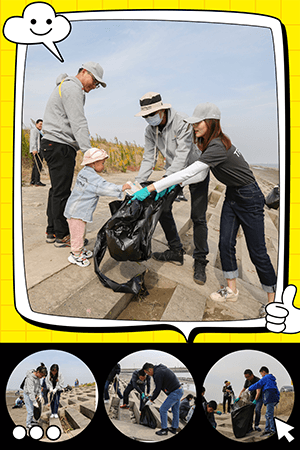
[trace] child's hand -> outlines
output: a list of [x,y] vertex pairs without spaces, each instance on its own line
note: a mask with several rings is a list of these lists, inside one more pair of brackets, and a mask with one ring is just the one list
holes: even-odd
[[131,189],[131,186],[127,183],[122,186],[122,191],[125,191],[127,188],[128,190]]

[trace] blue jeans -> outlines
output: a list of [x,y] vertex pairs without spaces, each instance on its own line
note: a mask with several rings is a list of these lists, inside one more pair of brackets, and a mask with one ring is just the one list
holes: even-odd
[[263,401],[262,399],[258,399],[255,408],[255,427],[258,427],[260,422],[261,416],[261,411],[263,403]]
[[[111,382],[108,380],[106,380],[104,388],[104,398],[105,400],[109,400],[109,386]],[[114,380],[114,387],[116,392],[120,399],[123,399],[123,396],[119,388],[118,386],[117,388],[117,384]]]
[[53,395],[54,394],[50,394],[50,401],[51,413],[53,414],[57,414],[58,409],[59,405],[60,396],[62,391],[58,391]]
[[176,429],[178,428],[179,424],[179,414],[180,400],[183,394],[183,390],[181,387],[176,390],[172,392],[168,395],[166,399],[159,409],[161,421],[161,425],[162,429],[166,429],[168,425],[168,418],[167,414],[169,409],[172,408],[173,419],[172,420],[172,427]]
[[265,431],[269,431],[276,432],[276,430],[274,420],[274,407],[275,407],[277,403],[268,403],[266,406],[266,412],[265,416],[266,420]]
[[250,185],[239,187],[227,187],[225,199],[222,210],[220,228],[220,236],[219,245],[221,261],[223,272],[226,279],[238,278],[238,271],[236,257],[236,238],[239,226],[241,225],[245,236],[247,246],[251,260],[255,267],[262,286],[263,290],[270,293],[275,292],[276,286],[276,275],[266,249],[264,230],[264,210],[265,198],[256,182]]
[[26,423],[26,427],[29,428],[31,427],[32,423],[34,420],[34,415],[33,417],[34,411],[34,409],[33,402],[32,402],[27,394],[24,394],[24,400],[27,412]]

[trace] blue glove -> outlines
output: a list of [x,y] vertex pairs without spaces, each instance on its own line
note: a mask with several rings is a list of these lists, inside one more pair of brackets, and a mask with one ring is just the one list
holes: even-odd
[[234,403],[237,403],[239,401],[239,397],[237,397],[234,401]]
[[218,415],[222,415],[222,412],[220,411],[216,411],[217,416]]
[[156,201],[160,198],[164,196],[167,192],[167,189],[164,189],[164,190],[156,194],[155,198],[155,202]]
[[146,199],[151,194],[148,190],[147,187],[144,188],[136,192],[131,198],[128,203],[129,205],[132,201],[137,200],[142,201]]
[[145,393],[142,393],[141,396],[142,399],[146,398],[145,397]]
[[256,405],[257,401],[255,399],[252,403],[255,405]]
[[156,201],[160,198],[162,197],[167,193],[171,192],[176,186],[177,185],[174,185],[170,187],[165,189],[159,193],[156,194],[155,201]]

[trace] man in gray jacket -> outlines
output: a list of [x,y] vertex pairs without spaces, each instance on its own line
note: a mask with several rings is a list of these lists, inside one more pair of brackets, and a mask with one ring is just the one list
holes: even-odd
[[[145,132],[145,143],[143,159],[136,181],[140,183],[148,180],[157,162],[158,150],[162,153],[165,160],[166,177],[188,166],[199,159],[200,152],[193,142],[193,130],[184,120],[186,116],[175,111],[170,105],[162,102],[161,94],[153,92],[147,92],[140,100],[141,111],[136,116],[143,117],[148,123]],[[206,257],[208,253],[206,216],[209,175],[205,174],[205,180],[188,180],[184,185],[189,184],[191,196],[191,216],[194,228],[194,241],[195,249],[193,255],[195,261],[194,270],[194,281],[199,284],[204,284],[206,280],[205,268],[207,263]],[[151,257],[159,261],[168,261],[182,266],[184,260],[183,256],[184,252],[173,217],[171,205],[169,210],[163,212],[159,220],[168,242],[169,249],[162,253],[154,252]]]
[[44,157],[48,165],[51,182],[51,187],[49,191],[47,211],[48,221],[46,232],[46,242],[53,243],[57,247],[70,247],[69,227],[63,214],[67,200],[70,194],[74,171],[76,154],[79,149],[84,152],[91,147],[88,125],[84,112],[85,94],[100,86],[107,87],[103,79],[103,68],[97,63],[89,62],[82,65],[76,76],[60,75],[56,81],[56,86],[49,99],[45,110],[43,126],[44,134],[41,144],[44,153]]
[[30,130],[30,152],[33,156],[33,165],[31,179],[31,185],[40,186],[45,186],[45,184],[40,181],[40,174],[42,167],[42,159],[40,154],[41,146],[42,129],[43,121],[42,119],[37,119],[36,124],[35,122],[35,127]]

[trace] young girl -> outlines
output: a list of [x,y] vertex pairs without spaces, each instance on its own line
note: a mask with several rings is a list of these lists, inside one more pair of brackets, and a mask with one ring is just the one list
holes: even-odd
[[72,264],[76,264],[81,267],[87,267],[90,263],[87,259],[92,257],[92,252],[84,248],[84,239],[86,223],[92,221],[92,217],[97,205],[100,196],[109,196],[122,198],[122,192],[126,189],[130,189],[130,185],[126,184],[122,186],[108,182],[98,175],[104,170],[104,165],[108,155],[104,150],[96,148],[91,148],[85,152],[82,164],[81,165],[85,166],[78,174],[75,186],[67,202],[64,214],[68,221],[71,239],[71,255],[67,258]]
[[236,279],[238,275],[235,246],[238,229],[241,224],[244,232],[249,253],[255,267],[263,289],[268,294],[268,302],[274,301],[276,285],[276,276],[266,249],[264,231],[264,209],[265,199],[248,164],[240,152],[223,133],[220,124],[221,112],[213,103],[203,103],[196,106],[193,116],[184,120],[193,125],[194,135],[198,146],[202,153],[197,161],[183,170],[173,174],[137,192],[132,199],[144,200],[154,190],[160,192],[169,187],[187,180],[209,167],[216,178],[227,186],[226,195],[221,216],[219,245],[222,267],[224,275],[227,280],[227,286],[210,295],[212,300],[221,302],[226,301],[236,302],[239,292],[236,287]]
[[47,376],[47,369],[43,363],[36,369],[37,370],[33,369],[28,371],[24,380],[24,399],[27,412],[26,427],[28,430],[36,423],[34,419],[34,407],[38,407],[37,399],[41,397],[41,385],[40,380]]
[[58,412],[59,403],[61,392],[63,391],[64,379],[62,373],[59,373],[59,367],[57,364],[53,364],[50,368],[49,374],[46,380],[46,384],[50,394],[50,400],[51,414],[50,418],[58,418],[57,412]]

